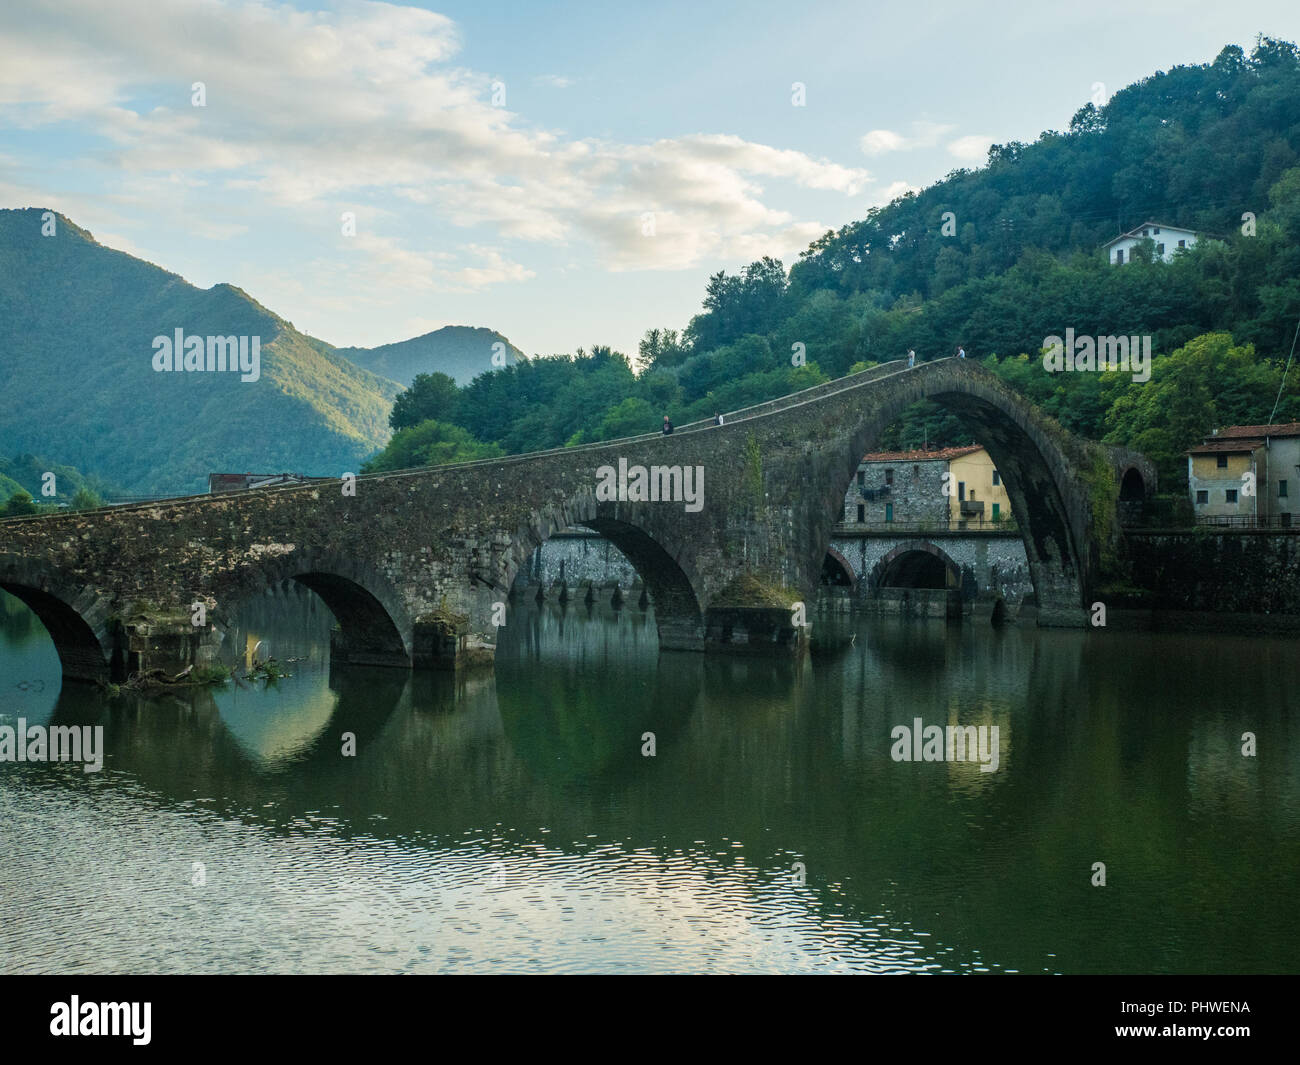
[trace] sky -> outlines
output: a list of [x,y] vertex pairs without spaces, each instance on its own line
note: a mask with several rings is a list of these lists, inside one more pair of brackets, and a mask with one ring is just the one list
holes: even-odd
[[227,281],[304,331],[339,346],[388,344],[450,324],[494,327],[528,354],[555,354],[605,343],[632,356],[648,327],[683,328],[699,308],[708,276],[770,254],[790,266],[812,240],[960,167],[982,166],[988,146],[1065,128],[1076,110],[1160,69],[1211,61],[1226,43],[1250,48],[1258,33],[1296,41],[1300,26],[1293,0],[1048,3],[687,2],[491,3],[243,2],[239,0],[6,0],[0,7],[0,206],[57,209],[106,244],[161,265],[203,288]]

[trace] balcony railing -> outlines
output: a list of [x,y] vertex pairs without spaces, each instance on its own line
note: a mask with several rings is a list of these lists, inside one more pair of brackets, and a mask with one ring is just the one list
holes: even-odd
[[840,533],[858,532],[875,534],[886,533],[908,534],[913,533],[933,534],[971,532],[1020,534],[1020,530],[1013,518],[1001,517],[997,520],[980,515],[969,518],[952,518],[947,520],[844,522],[837,523],[836,531]]
[[1241,528],[1263,528],[1300,529],[1300,524],[1292,524],[1291,514],[1241,515],[1197,515],[1195,521],[1198,526]]

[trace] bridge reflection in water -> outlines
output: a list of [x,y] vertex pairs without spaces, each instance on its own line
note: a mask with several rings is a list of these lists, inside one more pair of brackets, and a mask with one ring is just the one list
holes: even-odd
[[[1288,737],[1300,672],[1290,641],[992,628],[858,618],[853,644],[817,662],[660,653],[652,610],[523,605],[501,634],[495,672],[449,675],[327,665],[329,617],[301,591],[253,602],[238,623],[295,663],[287,680],[137,701],[106,700],[84,686],[59,686],[53,647],[19,610],[0,614],[0,675],[13,680],[28,719],[105,726],[107,767],[98,777],[60,766],[0,766],[5,911],[0,947],[7,971],[225,971],[683,970],[700,971],[1294,971],[1290,874],[1300,863],[1300,747]],[[891,728],[919,717],[929,724],[998,725],[1002,753],[996,774],[958,763],[897,764],[889,756]],[[1270,737],[1268,757],[1242,759],[1239,738],[1246,728]],[[1090,866],[1104,859],[1112,887],[1091,888]],[[355,735],[355,757],[343,756],[344,733]],[[657,739],[654,757],[642,754],[646,732]],[[196,861],[207,882],[191,884]]]

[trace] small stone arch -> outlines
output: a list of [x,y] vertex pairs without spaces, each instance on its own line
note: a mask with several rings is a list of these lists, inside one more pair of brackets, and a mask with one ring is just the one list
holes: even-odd
[[1143,502],[1147,497],[1147,487],[1141,470],[1134,466],[1130,466],[1123,471],[1120,486],[1120,493],[1119,498],[1121,502]]
[[[868,580],[868,587],[874,590],[884,586],[884,581],[891,573],[896,571],[897,564],[911,555],[919,554],[932,558],[944,567],[946,578],[944,588],[961,588],[962,569],[950,555],[932,542],[923,540],[908,540],[898,545],[881,558],[872,568]],[[920,585],[900,585],[904,587],[920,587]]]
[[509,588],[516,574],[532,553],[555,533],[572,526],[581,526],[596,532],[615,546],[627,559],[642,580],[652,604],[661,650],[704,650],[704,615],[693,577],[684,561],[690,552],[670,549],[671,538],[656,527],[656,516],[645,503],[597,503],[592,492],[586,490],[563,507],[531,515],[526,529],[517,537],[501,571],[491,583],[495,587]]
[[287,580],[295,581],[316,593],[339,623],[331,639],[331,659],[338,664],[411,666],[414,651],[414,625],[402,600],[383,575],[366,563],[332,553],[301,552],[283,556],[269,563],[261,570],[260,577],[266,588],[275,588]]
[[823,575],[832,565],[841,572],[846,579],[844,583],[851,589],[856,589],[858,582],[858,576],[850,562],[846,559],[844,555],[833,547],[828,547],[826,554],[826,560],[823,565]]
[[35,567],[26,559],[0,558],[0,588],[16,597],[32,610],[49,634],[59,656],[65,681],[104,683],[123,677],[122,655],[115,654],[116,643],[112,627],[113,612],[105,597],[51,570]]

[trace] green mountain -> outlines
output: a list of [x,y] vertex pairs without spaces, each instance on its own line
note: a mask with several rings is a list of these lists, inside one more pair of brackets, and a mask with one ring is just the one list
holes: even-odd
[[408,340],[371,348],[339,348],[337,352],[367,370],[409,387],[417,374],[441,372],[454,379],[458,385],[465,385],[478,375],[522,360],[526,356],[499,333],[482,327],[448,326]]
[[[206,291],[155,265],[104,246],[65,217],[57,215],[54,235],[42,236],[43,210],[0,210],[0,454],[35,453],[102,478],[133,494],[203,491],[210,471],[302,472],[327,475],[353,471],[389,438],[388,414],[398,386],[354,365],[329,345],[301,333],[236,287],[219,283]],[[158,372],[154,366],[156,337],[173,338],[179,328],[185,337],[246,337],[250,362],[254,338],[260,338],[260,371],[256,380],[243,381],[239,372]]]

